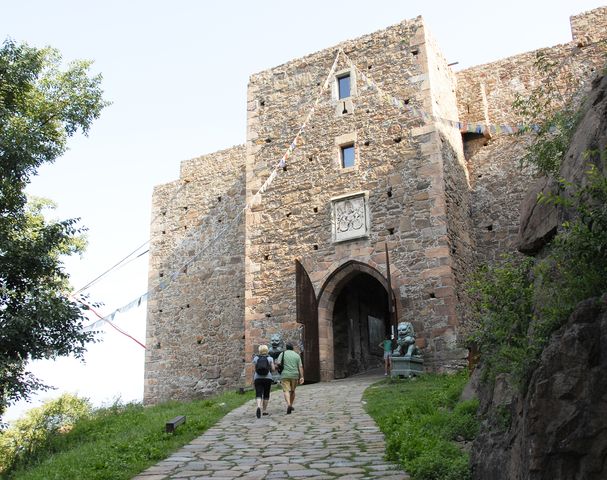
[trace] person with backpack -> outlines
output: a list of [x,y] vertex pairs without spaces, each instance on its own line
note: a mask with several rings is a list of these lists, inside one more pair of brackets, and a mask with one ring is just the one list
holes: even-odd
[[293,405],[295,398],[295,391],[297,384],[304,384],[304,374],[302,361],[300,355],[294,351],[292,343],[286,343],[286,350],[279,355],[277,362],[282,368],[281,379],[281,383],[283,390],[285,400],[287,404],[287,414],[291,414],[294,409]]
[[257,406],[256,411],[256,417],[259,418],[263,415],[268,415],[267,408],[270,396],[271,387],[273,383],[272,374],[275,370],[274,361],[272,357],[268,355],[269,349],[267,345],[260,345],[258,348],[258,354],[253,358],[254,372],[254,383],[256,394],[256,402]]

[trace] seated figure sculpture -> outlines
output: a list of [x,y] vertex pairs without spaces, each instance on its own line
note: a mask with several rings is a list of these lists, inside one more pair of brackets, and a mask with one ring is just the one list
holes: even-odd
[[[270,342],[270,347],[268,353],[274,360],[275,363],[279,356],[283,352],[281,335],[276,333],[271,335]],[[280,374],[277,369],[277,371],[273,373],[273,383],[277,384],[281,377]]]
[[419,351],[415,344],[416,339],[413,326],[410,322],[399,322],[397,332],[398,333],[396,341],[397,345],[396,349],[392,353],[393,356],[418,357],[421,356]]
[[282,340],[280,334],[275,334],[271,335],[270,342],[270,347],[268,353],[275,361],[283,351],[282,344]]

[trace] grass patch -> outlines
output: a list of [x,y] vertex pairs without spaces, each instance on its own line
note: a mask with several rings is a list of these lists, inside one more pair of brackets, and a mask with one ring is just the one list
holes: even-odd
[[[1,477],[13,480],[86,480],[129,479],[166,457],[204,432],[227,413],[253,397],[253,392],[242,394],[230,392],[208,399],[186,403],[170,402],[145,408],[140,404],[116,405],[112,407],[95,411],[91,418],[79,420],[68,433],[53,435],[44,447],[35,452],[21,464],[15,465],[13,469]],[[165,422],[178,415],[186,415],[187,422],[179,426],[174,434],[164,433]]]
[[476,416],[478,401],[457,402],[462,390],[467,381],[467,374],[461,373],[456,375],[443,375],[427,374],[413,380],[385,380],[367,389],[364,395],[367,411],[374,419],[386,437],[386,455],[389,460],[400,463],[413,480],[465,480],[471,478],[468,453],[461,447],[460,442],[473,440],[479,428]]

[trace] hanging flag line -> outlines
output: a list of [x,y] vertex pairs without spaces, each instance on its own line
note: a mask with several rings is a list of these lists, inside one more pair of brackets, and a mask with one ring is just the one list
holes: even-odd
[[[300,137],[305,133],[305,129],[321,98],[322,93],[326,89],[338,62],[339,55],[343,54],[351,68],[355,69],[368,88],[373,88],[377,91],[380,98],[386,103],[402,109],[406,109],[425,122],[431,120],[439,122],[458,129],[461,133],[496,134],[515,134],[520,132],[531,131],[537,133],[541,131],[541,127],[534,124],[530,125],[520,124],[513,125],[505,124],[491,124],[468,122],[463,122],[446,119],[429,114],[424,110],[408,104],[404,101],[385,92],[350,59],[340,47],[328,75],[313,106],[292,142],[283,156],[259,190],[252,198],[251,204],[247,204],[243,210],[251,207],[267,189],[276,177],[279,169],[285,167],[287,161],[297,147]],[[76,293],[86,290],[103,277],[117,268],[141,248],[149,243],[149,239],[112,267],[75,292]],[[183,265],[176,275],[171,275],[171,281],[176,278],[179,272],[198,258],[205,250],[206,246],[200,252]],[[143,299],[147,297],[147,292],[124,307],[118,309],[113,313],[125,311],[123,309],[135,303],[139,305]],[[170,204],[187,183],[186,181],[177,189],[168,203]],[[556,72],[561,73],[568,66],[568,62],[563,62]],[[221,236],[227,228],[226,226],[217,236],[213,238],[211,243]],[[236,220],[244,212],[240,212],[232,221]],[[167,282],[160,284],[162,289],[166,287]],[[151,222],[155,222],[160,214],[157,214]],[[604,40],[590,44],[603,44]],[[570,55],[567,60],[571,61],[574,55]],[[147,253],[147,250],[137,257]]]
[[[488,131],[492,134],[515,134],[521,132],[530,130],[536,133],[542,130],[539,125],[529,125],[519,124],[512,126],[507,124],[499,125],[487,125],[483,123],[467,123],[435,117],[428,114],[423,110],[407,104],[403,101],[397,98],[383,92],[376,83],[361,71],[351,60],[341,48],[337,53],[343,53],[350,66],[356,70],[364,81],[367,87],[375,88],[386,102],[394,106],[407,109],[425,121],[432,119],[446,124],[459,130],[463,133],[475,133],[484,134]],[[149,243],[149,239],[121,260],[90,282],[76,291],[75,293],[81,292],[89,288],[95,283],[115,269],[141,248]],[[297,145],[294,145],[304,131],[307,119],[295,139],[279,163],[278,167],[282,168]],[[265,190],[277,175],[276,169],[266,181],[269,184],[261,187]],[[187,183],[186,181],[174,193],[168,204],[171,204],[174,199]],[[604,44],[605,40],[599,40],[585,46],[593,46],[599,44]],[[567,65],[566,61],[558,68],[557,73],[561,73]],[[159,213],[150,222],[152,225],[160,215]],[[573,55],[569,55],[568,60],[572,61]],[[319,99],[317,101],[313,108],[315,108]]]
[[[151,241],[148,239],[111,267],[80,288],[73,292],[75,294],[85,291],[111,272],[124,264],[131,257]],[[188,182],[183,182],[180,186],[173,194],[167,203],[170,205],[175,199],[178,193],[186,186]],[[150,224],[153,224],[161,215],[161,213],[157,213],[151,220]],[[140,257],[149,251],[149,249],[138,255],[127,263]]]
[[77,298],[70,294],[70,296],[73,300],[83,305],[95,315],[102,320],[97,321],[82,328],[85,331],[93,330],[97,326],[103,323],[107,322],[111,326],[117,331],[123,335],[129,338],[145,349],[147,349],[146,346],[131,335],[126,332],[122,330],[106,318],[102,317],[92,306]]
[[[379,98],[388,104],[399,108],[407,110],[425,122],[431,120],[456,128],[463,133],[474,133],[483,134],[490,133],[491,135],[500,134],[513,134],[522,133],[530,131],[537,133],[541,132],[542,126],[535,124],[525,124],[521,123],[513,125],[507,124],[492,124],[468,122],[463,122],[447,119],[430,114],[424,110],[413,106],[404,101],[385,92],[368,76],[343,52],[343,53],[351,69],[355,69],[367,87],[375,89],[378,93]],[[558,73],[564,70],[568,63],[566,60],[559,68]],[[571,55],[566,58],[570,62],[574,56]],[[556,127],[550,127],[549,131],[556,131]]]
[[[324,92],[328,86],[336,68],[340,54],[345,54],[341,48],[337,52],[335,59],[329,72],[320,90],[313,106],[310,110],[290,145],[281,158],[274,167],[272,172],[256,193],[252,196],[251,201],[246,204],[230,222],[213,237],[205,242],[201,249],[197,254],[190,258],[180,267],[171,274],[166,281],[161,281],[154,287],[127,304],[115,310],[110,314],[104,317],[97,315],[101,319],[91,324],[86,326],[87,329],[91,329],[105,322],[111,323],[117,313],[123,313],[138,306],[152,294],[157,290],[163,290],[186,270],[188,266],[200,257],[206,250],[211,245],[229,229],[236,220],[255,204],[255,202],[261,199],[261,194],[266,191],[278,174],[279,169],[283,168],[295,149],[297,148],[300,138],[313,115],[321,99]],[[189,233],[190,237],[198,232]],[[177,248],[185,242],[184,240]]]

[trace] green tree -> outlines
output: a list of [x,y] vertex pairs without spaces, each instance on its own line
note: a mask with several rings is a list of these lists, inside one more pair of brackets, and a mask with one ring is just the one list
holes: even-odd
[[83,306],[69,298],[68,276],[63,269],[62,257],[82,250],[82,229],[77,226],[78,219],[51,221],[44,218],[44,210],[50,203],[38,200],[28,203],[24,190],[42,164],[52,162],[66,151],[68,138],[80,131],[86,135],[93,121],[107,104],[102,97],[101,76],[89,74],[90,61],[77,61],[63,67],[61,55],[52,48],[39,49],[7,40],[0,46],[0,416],[8,405],[28,396],[36,389],[47,388],[27,370],[27,362],[33,359],[52,358],[72,354],[82,359],[86,343],[93,340],[93,333],[81,331],[84,318]]

